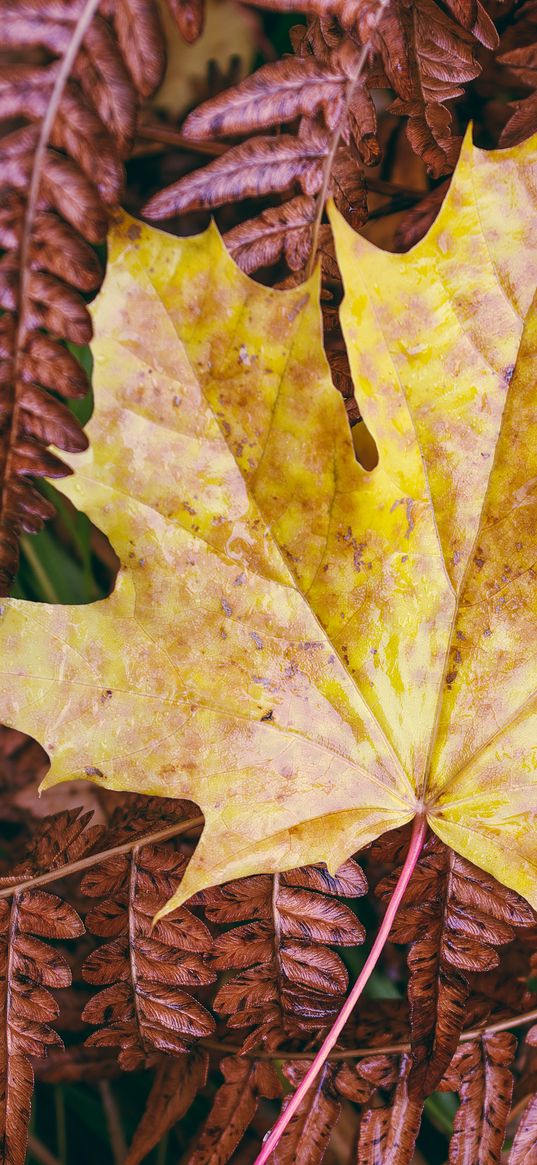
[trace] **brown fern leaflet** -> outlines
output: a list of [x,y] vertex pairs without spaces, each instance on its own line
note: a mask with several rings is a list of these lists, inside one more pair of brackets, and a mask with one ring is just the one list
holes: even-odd
[[[26,1152],[27,1129],[33,1085],[32,1058],[46,1056],[49,1048],[62,1047],[62,1041],[51,1025],[57,1020],[59,1008],[49,989],[69,987],[72,972],[63,954],[42,940],[61,940],[78,938],[84,931],[82,921],[74,909],[55,894],[37,888],[18,892],[11,897],[0,900],[0,1160],[7,1165],[23,1165]],[[0,888],[6,889],[22,881],[45,861],[53,867],[82,854],[95,843],[96,831],[86,830],[88,817],[75,810],[61,813],[41,824],[28,859],[0,881]]]
[[275,877],[260,875],[206,891],[195,900],[202,902],[208,920],[228,927],[213,941],[213,965],[217,971],[240,971],[219,988],[214,1001],[215,1010],[227,1017],[227,1028],[250,1028],[244,1047],[254,1047],[262,1040],[272,1047],[284,1038],[309,1031],[316,1032],[331,1022],[339,1010],[348,982],[344,963],[330,945],[350,946],[363,942],[365,931],[349,907],[338,901],[338,896],[357,897],[365,894],[366,884],[361,869],[353,860],[348,860],[333,877],[322,867],[302,868]]
[[180,1057],[162,1057],[156,1065],[153,1085],[147,1100],[146,1108],[129,1149],[125,1165],[140,1165],[147,1155],[161,1140],[164,1135],[187,1113],[197,1094],[206,1083],[208,1070],[208,1054],[204,1051],[195,1048],[191,1053]]
[[486,1165],[499,1161],[505,1137],[513,1087],[513,1077],[510,1070],[516,1047],[515,1037],[507,1032],[499,1032],[465,1045],[457,1052],[449,1069],[440,1085],[441,1090],[458,1091],[460,1099],[460,1106],[455,1117],[453,1137],[450,1144],[449,1165]]
[[[516,928],[531,927],[535,920],[533,912],[525,901],[443,845],[436,837],[429,836],[391,934],[392,941],[412,944],[408,957],[410,976],[408,988],[413,1056],[411,1085],[415,1093],[433,1091],[451,1061],[468,1017],[466,1007],[470,989],[470,976],[498,967],[499,957],[496,948],[510,942],[514,937]],[[376,887],[381,898],[390,894],[402,854],[400,831],[396,831],[373,846],[375,855],[395,866],[394,872]]]
[[[318,1079],[306,1095],[298,1111],[293,1117],[283,1135],[277,1151],[278,1162],[285,1165],[295,1162],[299,1165],[320,1165],[326,1152],[332,1131],[340,1116],[341,1104],[334,1083],[334,1069],[326,1065]],[[294,1090],[300,1082],[305,1072],[304,1065],[290,1062],[283,1069],[284,1075]]]
[[212,1108],[194,1150],[188,1157],[188,1165],[225,1165],[247,1132],[256,1114],[261,1098],[278,1099],[281,1095],[281,1086],[274,1068],[270,1063],[234,1057],[224,1057],[219,1068],[225,1080],[216,1093]]
[[500,48],[496,64],[497,82],[499,86],[506,83],[511,91],[514,85],[519,91],[518,98],[510,103],[508,119],[502,130],[500,141],[502,145],[509,146],[518,143],[533,134],[537,125],[537,11],[533,0],[527,0],[519,5],[515,5],[513,20],[509,22],[500,43]]
[[[509,1158],[509,1165],[536,1165],[537,1161],[537,1079],[534,1075],[533,1093],[522,1114],[514,1139]],[[533,1047],[537,1047],[537,1026],[533,1026],[526,1037],[527,1043]]]
[[119,1059],[125,1069],[139,1067],[155,1051],[176,1055],[188,1051],[192,1040],[213,1033],[214,1023],[208,1011],[191,993],[213,981],[215,976],[205,958],[211,946],[211,938],[206,926],[185,907],[162,919],[152,931],[153,916],[168,899],[184,873],[188,859],[168,844],[135,847],[130,854],[120,854],[109,858],[86,874],[82,883],[83,893],[102,900],[88,914],[86,924],[90,932],[109,941],[98,947],[86,960],[83,973],[87,982],[102,988],[85,1007],[83,1017],[87,1022],[104,1026],[88,1037],[88,1046],[117,1046],[121,1048]]

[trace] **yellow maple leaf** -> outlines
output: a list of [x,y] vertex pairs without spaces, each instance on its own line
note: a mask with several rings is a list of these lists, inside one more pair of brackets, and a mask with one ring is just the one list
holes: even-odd
[[425,812],[431,828],[447,843],[537,905],[537,788],[534,545],[537,456],[534,385],[537,378],[537,313],[531,306],[537,275],[533,238],[537,222],[537,139],[502,153],[481,153],[467,139],[449,194],[429,235],[406,256],[384,254],[352,232],[333,211],[336,246],[346,288],[342,319],[360,405],[380,451],[379,467],[368,474],[356,463],[342,400],[332,385],[322,346],[318,278],[287,292],[270,291],[246,278],[231,261],[214,226],[197,238],[178,240],[124,217],[112,233],[107,280],[94,308],[95,405],[88,452],[70,457],[77,474],[61,488],[108,535],[123,564],[112,597],[85,607],[64,607],[5,600],[1,622],[2,720],[40,739],[52,761],[44,786],[82,775],[111,788],[193,799],[205,812],[205,830],[171,909],[203,887],[240,876],[325,860],[331,869],[382,832]]

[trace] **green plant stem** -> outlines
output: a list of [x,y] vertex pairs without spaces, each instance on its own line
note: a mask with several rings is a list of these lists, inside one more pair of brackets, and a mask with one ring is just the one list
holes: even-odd
[[156,1165],[166,1165],[168,1145],[169,1141],[169,1133],[165,1133],[159,1143],[157,1151]]
[[127,1146],[118,1106],[112,1090],[108,1081],[100,1081],[99,1088],[109,1134],[110,1142],[114,1160],[114,1165],[122,1165],[127,1155]]
[[31,537],[23,536],[20,541],[22,551],[41,589],[43,596],[48,603],[55,604],[59,604],[61,600],[32,542]]

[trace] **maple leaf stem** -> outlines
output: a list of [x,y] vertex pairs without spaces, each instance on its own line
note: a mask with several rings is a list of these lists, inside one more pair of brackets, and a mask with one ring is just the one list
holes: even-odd
[[278,1144],[285,1129],[300,1106],[301,1102],[322,1069],[344,1026],[349,1018],[373,971],[384,948],[396,914],[420,855],[426,835],[427,825],[425,815],[415,816],[407,855],[380,928],[364,966],[331,1029],[325,1039],[299,1086],[266,1139],[254,1165],[264,1165]]

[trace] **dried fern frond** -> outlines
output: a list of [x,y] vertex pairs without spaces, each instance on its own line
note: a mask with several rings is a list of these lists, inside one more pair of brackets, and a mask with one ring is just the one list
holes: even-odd
[[[326,1064],[324,1069],[305,1096],[298,1110],[291,1119],[282,1136],[277,1152],[278,1165],[320,1165],[324,1157],[333,1130],[340,1116],[341,1105],[334,1083],[335,1070]],[[306,1069],[304,1063],[290,1063],[284,1066],[283,1073],[294,1090],[302,1080]]]
[[281,1095],[281,1086],[274,1068],[270,1063],[229,1056],[221,1060],[220,1069],[225,1081],[217,1090],[212,1108],[202,1130],[199,1140],[192,1151],[187,1157],[185,1165],[226,1165],[247,1132],[255,1116],[261,1098],[278,1099]]
[[145,1111],[137,1128],[126,1158],[124,1165],[139,1165],[166,1134],[189,1110],[196,1096],[206,1083],[208,1068],[208,1056],[206,1052],[196,1048],[188,1054],[177,1058],[163,1057],[156,1066],[152,1088],[148,1097]]
[[88,914],[86,924],[90,932],[109,941],[96,948],[84,963],[83,974],[87,982],[102,988],[86,1005],[82,1018],[89,1023],[103,1026],[88,1038],[88,1047],[120,1046],[120,1065],[127,1070],[141,1066],[154,1051],[175,1055],[188,1051],[192,1040],[214,1032],[214,1022],[208,1011],[190,993],[214,981],[215,975],[208,965],[207,956],[211,946],[211,936],[205,925],[186,908],[174,912],[152,928],[153,917],[169,898],[180,881],[188,859],[166,844],[135,847],[130,854],[119,854],[109,858],[86,874],[82,883],[82,893],[102,900]]
[[54,880],[68,866],[77,862],[92,851],[104,834],[103,826],[90,824],[93,815],[91,810],[84,812],[79,808],[64,810],[42,819],[36,824],[24,858],[20,863],[10,869],[9,873],[0,877],[0,898],[8,894],[12,887],[16,893],[19,887],[33,889],[32,883],[42,880],[43,875],[49,881]]
[[357,897],[366,892],[365,879],[358,864],[349,859],[333,878],[323,867],[310,867],[275,876],[259,875],[205,891],[196,900],[202,902],[208,919],[228,928],[213,941],[213,966],[220,972],[239,971],[238,975],[225,979],[214,1000],[214,1008],[226,1018],[228,1028],[250,1028],[244,1047],[254,1047],[262,1040],[275,1047],[282,1039],[306,1031],[318,1031],[331,1022],[339,1010],[348,982],[344,964],[331,945],[354,945],[364,941],[365,931],[349,907],[338,901],[338,896]]
[[[509,1165],[537,1165],[537,1090],[534,1091],[523,1111],[514,1139],[509,1157]],[[533,1026],[526,1037],[527,1043],[533,1047],[537,1047],[537,1026]],[[534,1090],[537,1083],[537,1079],[534,1084]]]
[[360,1125],[358,1149],[358,1159],[365,1162],[376,1159],[386,1165],[411,1165],[414,1155],[415,1144],[421,1121],[423,1102],[412,1097],[409,1092],[408,1080],[411,1069],[411,1057],[404,1053],[401,1057],[375,1056],[362,1061],[356,1068],[356,1074],[360,1080],[367,1082],[371,1089]]
[[500,139],[501,145],[508,147],[518,143],[536,131],[537,123],[537,11],[533,0],[527,0],[516,7],[501,39],[500,48],[496,61],[496,71],[493,79],[497,89],[502,86],[519,93],[518,99],[509,104],[510,115],[502,131]]
[[75,910],[55,895],[39,890],[16,894],[11,900],[0,901],[0,1144],[4,1165],[24,1165],[33,1081],[32,1058],[46,1056],[49,1048],[63,1044],[51,1024],[58,1018],[59,1008],[49,989],[68,987],[71,981],[71,972],[63,955],[41,939],[71,939],[80,936],[85,928]]
[[[132,145],[140,100],[153,92],[161,80],[165,62],[165,47],[157,5],[150,0],[15,0],[0,0],[0,48],[7,59],[0,82],[0,171],[3,191],[0,213],[0,308],[0,594],[7,593],[18,564],[18,533],[38,531],[54,509],[32,484],[32,478],[64,476],[68,471],[60,459],[46,449],[51,443],[70,452],[85,449],[86,439],[72,412],[57,397],[67,400],[83,396],[88,389],[86,374],[66,344],[87,345],[92,333],[85,300],[100,287],[102,272],[94,247],[106,238],[108,209],[117,205],[123,191],[123,162]],[[194,34],[200,17],[192,19],[192,4],[182,6],[175,1],[180,23]]]
[[[369,0],[263,0],[262,8],[308,13],[308,26],[291,31],[295,56],[261,66],[256,73],[192,111],[184,124],[184,136],[193,140],[232,135],[255,135],[272,127],[278,132],[273,136],[255,136],[151,198],[145,210],[150,218],[164,218],[193,209],[218,207],[228,201],[277,194],[283,197],[283,206],[273,207],[232,230],[228,241],[235,257],[248,273],[284,258],[293,272],[306,263],[307,247],[316,250],[322,212],[329,193],[354,227],[359,227],[368,219],[367,194],[363,166],[374,166],[380,159],[376,112],[370,89],[389,88],[396,94],[388,111],[406,118],[409,140],[434,177],[452,172],[462,139],[453,133],[449,104],[464,92],[464,85],[478,76],[481,69],[478,50],[498,46],[497,30],[479,2],[439,4],[434,0],[389,0],[374,4]],[[281,136],[279,131],[282,125],[290,128]]]
[[303,270],[311,250],[312,242],[312,227],[315,219],[316,205],[313,196],[300,195],[278,206],[265,210],[260,216],[242,223],[226,233],[225,239],[228,249],[242,270],[249,274],[263,267],[274,266],[282,256],[292,272]]
[[514,1078],[510,1070],[516,1047],[516,1038],[508,1032],[499,1032],[461,1046],[440,1085],[440,1090],[457,1091],[460,1098],[460,1105],[456,1113],[449,1153],[449,1165],[489,1165],[500,1160],[510,1109]]
[[[429,1093],[434,1090],[456,1051],[461,1032],[468,1018],[466,1007],[470,989],[470,976],[499,966],[497,948],[512,941],[517,928],[531,927],[535,921],[533,911],[521,897],[460,857],[434,836],[429,836],[391,932],[392,941],[412,944],[408,957],[410,976],[408,988],[413,1058],[411,1084],[415,1092]],[[403,834],[398,831],[375,844],[372,854],[394,865],[394,872],[376,887],[381,898],[390,896],[404,850],[401,841]]]
[[[63,955],[41,940],[77,938],[85,931],[77,912],[59,897],[42,888],[44,884],[98,863],[111,850],[108,862],[129,861],[124,851],[130,852],[144,836],[179,832],[201,820],[192,804],[140,797],[130,799],[128,808],[119,809],[109,828],[91,824],[92,813],[75,809],[62,811],[37,823],[26,857],[0,878],[0,1159],[3,1165],[23,1165],[34,1073],[29,1058],[45,1056],[50,1048],[62,1048],[62,1040],[49,1025],[58,1017],[58,1005],[48,989],[66,988],[71,982],[71,973]],[[90,1065],[84,1050],[71,1048],[64,1061],[53,1063],[47,1079],[57,1079],[100,1078],[114,1067],[105,1058]],[[203,1035],[213,1028],[208,1013],[203,1010]],[[204,925],[198,921],[199,931],[206,937]],[[169,882],[163,898],[169,897]],[[213,977],[209,970],[205,977],[210,981]]]
[[[311,198],[322,191],[321,210],[327,196],[329,175],[334,175],[333,194],[344,213],[352,204],[352,222],[359,225],[368,217],[361,162],[378,158],[375,106],[361,76],[366,58],[363,46],[341,33],[328,43],[323,37],[316,37],[317,57],[307,36],[296,40],[298,56],[262,66],[254,75],[202,105],[187,118],[183,133],[191,139],[249,133],[298,121],[298,133],[257,136],[232,148],[207,166],[183,178],[151,199],[145,210],[149,217],[162,218],[189,209],[210,208],[247,197],[281,193],[287,197],[283,206],[270,209],[236,229],[229,239],[238,262],[243,258],[248,272],[285,255],[292,271],[304,266],[320,224],[319,207]],[[354,198],[357,188],[361,189],[360,199]],[[346,196],[341,196],[341,187],[346,187]]]

